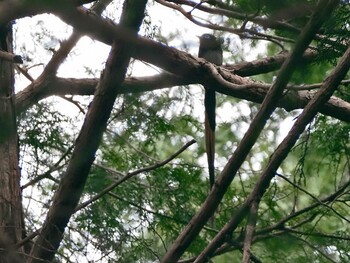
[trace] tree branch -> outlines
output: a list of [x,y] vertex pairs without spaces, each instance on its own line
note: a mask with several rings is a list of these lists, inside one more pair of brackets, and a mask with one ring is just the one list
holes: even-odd
[[338,217],[349,223],[350,223],[350,220],[345,217],[338,212],[331,206],[325,203],[322,203],[322,201],[315,196],[304,189],[298,185],[289,180],[288,178],[280,174],[276,173],[276,175],[284,179],[285,180],[294,187],[298,189],[304,193],[309,196],[317,202],[321,203],[320,204],[320,205],[324,206],[335,213]]
[[191,13],[183,9],[180,5],[174,4],[169,3],[169,1],[163,0],[154,0],[164,6],[165,6],[178,11],[183,15],[190,21],[196,25],[210,29],[215,30],[232,33],[237,35],[244,39],[244,38],[249,39],[257,39],[270,41],[274,42],[277,41],[281,41],[289,43],[293,43],[294,41],[293,39],[289,39],[287,38],[274,35],[269,35],[255,30],[249,29],[242,27],[239,29],[231,27],[221,26],[215,24],[202,22],[194,18]]
[[14,63],[23,64],[23,60],[22,60],[21,56],[17,55],[7,52],[0,50],[0,59]]
[[336,191],[330,195],[322,199],[321,198],[321,202],[316,202],[300,210],[296,211],[282,219],[278,222],[273,225],[268,227],[264,229],[262,229],[256,232],[257,235],[260,235],[271,232],[271,231],[280,229],[284,229],[286,223],[306,213],[323,204],[323,203],[334,202],[350,185],[350,180],[343,185]]
[[166,0],[166,2],[172,2],[177,4],[190,6],[195,7],[199,10],[206,12],[206,13],[220,15],[240,20],[253,22],[265,28],[277,29],[282,30],[286,30],[297,34],[300,33],[300,29],[292,25],[285,22],[275,20],[264,17],[260,17],[243,13],[242,10],[231,10],[229,5],[218,7],[220,8],[214,8],[203,5],[199,5],[196,2],[188,0]]
[[[76,141],[74,149],[65,174],[56,191],[50,208],[39,235],[34,244],[31,253],[32,259],[29,259],[28,263],[38,263],[44,261],[51,261],[55,254],[63,237],[63,234],[69,220],[80,198],[97,149],[99,145],[118,92],[118,88],[124,80],[126,71],[130,60],[129,51],[129,47],[122,43],[114,42],[106,64],[104,75],[99,84],[96,90],[95,96],[90,106],[80,133]],[[129,28],[136,35],[142,22],[147,1],[133,0],[126,0],[124,4],[121,22],[124,26]]]
[[[130,33],[119,25],[116,25],[107,19],[103,19],[80,7],[79,9],[64,13],[57,11],[61,18],[67,22],[72,24],[75,28],[107,44],[111,44],[114,38],[125,41],[130,41],[128,44],[132,46],[131,52],[133,57],[146,61],[162,68],[185,79],[187,83],[196,83],[207,84],[213,87],[217,87],[216,91],[225,94],[235,93],[236,97],[249,100],[260,103],[263,99],[266,93],[267,88],[263,89],[258,89],[249,95],[247,91],[242,89],[237,91],[229,90],[229,87],[221,86],[215,77],[208,73],[204,63],[188,54],[166,46],[154,41],[145,38],[132,36]],[[46,94],[40,92],[33,94],[29,91],[45,84],[45,82],[37,80],[18,96],[18,101],[24,103],[29,98],[26,105],[19,104],[19,111],[26,108],[32,101],[37,101],[40,96]],[[349,120],[349,112],[345,104],[335,99],[327,108],[322,107],[321,111],[328,115],[334,116],[338,114],[338,118],[344,120]],[[301,100],[291,97],[288,104],[284,100],[282,106],[288,110],[290,109],[301,108],[307,103],[312,95],[305,93],[301,93]],[[243,80],[225,72],[225,79],[227,79],[232,83],[241,84]],[[241,72],[240,74],[244,75],[253,74],[253,72]],[[274,70],[280,62],[276,59],[275,63],[270,63],[275,65]],[[336,105],[341,105],[341,111]],[[248,62],[246,68],[252,63]],[[245,87],[248,91],[250,87]],[[290,96],[291,92],[285,96]],[[268,67],[264,69],[269,71]],[[253,84],[250,88],[254,88]],[[240,71],[234,68],[235,71]]]
[[158,163],[137,170],[132,172],[129,172],[116,182],[109,186],[103,190],[98,194],[88,200],[76,207],[75,211],[81,210],[82,209],[89,205],[111,191],[113,189],[134,176],[144,172],[150,171],[158,168],[168,163],[175,158],[184,151],[190,146],[196,142],[195,140],[191,140],[182,147],[168,158]]
[[4,0],[0,2],[0,24],[6,24],[14,20],[28,16],[32,16],[44,13],[49,13],[53,11],[53,10],[78,6],[97,1],[95,0],[62,0],[59,2],[53,0],[39,1],[22,1]]
[[[98,82],[98,79],[81,79],[50,77],[43,73],[42,76],[16,95],[16,107],[17,113],[21,113],[39,101],[47,97],[54,95],[62,96],[65,95],[92,95]],[[125,80],[120,91],[122,93],[130,93],[145,92],[170,87],[181,85],[185,85],[198,83],[197,81],[166,73],[161,74],[149,77],[132,77]],[[254,82],[248,79],[236,77],[220,70],[219,72],[224,74],[225,78],[229,79],[233,78],[233,82],[242,85],[242,88],[232,89],[222,85],[218,88],[218,84],[213,85],[215,90],[224,94],[238,98],[258,103],[262,102],[271,85]],[[259,74],[259,68],[261,68],[261,73],[273,70],[279,67],[287,57],[289,53],[285,53],[270,57],[249,62],[243,62],[224,67],[228,69],[232,72],[241,75]],[[319,87],[320,84],[310,87],[308,85],[296,86],[291,86],[292,91],[285,93],[277,105],[289,111],[303,108],[310,100],[315,93],[302,89]],[[336,97],[331,97],[329,101],[321,107],[320,113],[345,121],[350,122],[350,104]],[[304,53],[302,61],[311,61],[316,58],[317,53],[309,50]],[[211,77],[206,74],[207,78]],[[169,56],[169,60],[173,59]]]
[[[222,242],[227,234],[234,230],[244,217],[247,214],[248,208],[255,199],[259,201],[269,186],[271,180],[275,174],[276,171],[291,149],[307,125],[315,116],[319,107],[326,102],[337,87],[346,74],[350,66],[350,46],[330,76],[326,78],[323,86],[316,95],[305,108],[297,120],[288,134],[272,155],[268,164],[261,176],[254,189],[243,204],[238,210],[240,213],[237,212],[214,239],[202,253],[202,255],[210,255]],[[327,6],[337,3],[339,1],[328,1]],[[328,14],[323,13],[323,17]],[[325,5],[324,1],[320,1]]]
[[[268,119],[277,105],[277,103],[289,81],[298,61],[311,41],[323,22],[329,16],[329,12],[335,8],[337,1],[331,1],[321,0],[312,17],[303,30],[296,43],[291,54],[283,65],[274,83],[268,92],[261,106],[261,108],[252,122],[243,138],[235,151],[215,183],[209,195],[196,215],[193,217],[188,225],[177,238],[173,245],[168,251],[161,262],[173,262],[177,260],[191,243],[202,227],[215,211],[238,170],[253,146]],[[226,235],[232,232],[241,220],[245,217],[249,210],[250,205],[261,197],[253,191],[232,218],[206,248],[202,252],[197,258],[197,262],[204,262],[222,243]]]

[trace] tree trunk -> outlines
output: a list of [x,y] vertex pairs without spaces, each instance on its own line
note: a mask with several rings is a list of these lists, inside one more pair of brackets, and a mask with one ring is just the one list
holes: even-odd
[[[18,164],[18,144],[14,103],[14,70],[12,62],[0,60],[0,263],[17,262],[24,262],[23,257],[23,249],[16,249],[14,246],[21,238],[23,228],[21,219],[22,211],[20,183],[20,174]],[[0,50],[12,53],[12,25],[0,25]]]

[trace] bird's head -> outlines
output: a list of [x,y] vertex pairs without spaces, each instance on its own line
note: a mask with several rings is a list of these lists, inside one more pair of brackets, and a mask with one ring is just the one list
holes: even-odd
[[200,43],[198,53],[198,57],[204,58],[208,61],[217,65],[222,65],[223,59],[223,52],[221,46],[221,41],[218,39],[213,35],[209,34],[203,34],[203,35],[199,37]]
[[200,46],[203,48],[214,48],[221,45],[220,41],[213,35],[211,34],[204,34],[200,36],[198,36],[198,37],[200,41]]

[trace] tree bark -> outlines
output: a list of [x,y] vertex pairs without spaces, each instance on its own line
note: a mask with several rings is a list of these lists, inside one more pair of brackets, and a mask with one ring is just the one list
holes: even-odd
[[[93,162],[114,103],[125,77],[126,72],[130,59],[130,48],[127,44],[114,41],[106,65],[104,72],[96,89],[95,95],[87,113],[85,120],[75,144],[73,152],[65,174],[58,187],[46,219],[31,252],[28,263],[39,263],[53,260],[57,250],[62,240],[65,229],[81,197],[91,166]],[[125,0],[121,20],[121,24],[136,36],[142,21],[147,0]]]
[[[11,262],[23,262],[23,248],[16,250],[14,246],[21,239],[23,227],[22,225],[22,212],[20,182],[20,174],[18,164],[18,143],[16,125],[16,118],[14,98],[14,70],[12,62],[0,59],[0,187],[0,263]],[[0,49],[7,52],[12,53],[12,24],[0,25]]]

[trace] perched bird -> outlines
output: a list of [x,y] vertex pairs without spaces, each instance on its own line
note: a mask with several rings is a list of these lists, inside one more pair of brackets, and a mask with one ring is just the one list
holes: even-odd
[[[215,142],[216,112],[215,114],[216,106],[216,95],[214,90],[209,87],[205,87],[205,96],[204,100],[205,112],[205,130],[206,150],[208,163],[209,175],[210,188],[212,188],[214,184],[215,178],[215,167],[214,163],[215,151]],[[204,34],[199,37],[200,43],[199,48],[198,57],[203,58],[212,63],[216,65],[222,65],[223,59],[223,53],[220,41],[214,36],[210,34]]]

